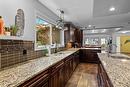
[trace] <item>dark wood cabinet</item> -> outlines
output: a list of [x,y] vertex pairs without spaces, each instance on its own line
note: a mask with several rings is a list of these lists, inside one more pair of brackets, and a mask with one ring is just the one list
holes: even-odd
[[73,72],[75,70],[79,63],[79,51],[78,51],[74,53],[73,56]]
[[50,82],[51,86],[49,87],[64,87],[64,62],[62,61],[58,63],[51,68],[52,72],[51,70]]
[[46,70],[45,70],[39,74],[32,78],[20,85],[17,87],[65,87],[65,85],[70,78],[73,72],[77,66],[79,62],[79,58],[77,53],[73,53],[75,54],[70,55],[64,59],[55,64],[51,66]]
[[75,27],[72,23],[68,22],[69,23],[65,23],[65,25],[64,25],[66,30],[64,32],[64,37],[65,41],[64,39],[65,43],[66,44],[71,41],[72,42],[76,41],[75,40],[74,31],[75,31]]
[[114,87],[111,82],[103,66],[101,62],[98,64],[98,76],[97,74],[98,83],[99,87]]
[[65,25],[64,37],[64,41],[66,45],[68,42],[72,42],[72,45],[75,41],[76,42],[78,43],[78,47],[81,47],[82,46],[83,38],[83,31],[81,30],[73,24],[71,22],[65,23],[64,27]]
[[49,87],[49,69],[47,69],[47,70],[41,73],[27,81],[17,87]]
[[68,56],[65,60],[65,83],[67,83],[67,82],[71,76],[73,72],[73,59],[72,55],[70,56]]
[[97,50],[93,49],[81,49],[80,52],[80,62],[94,63],[99,63],[99,59],[97,53],[101,53],[101,52],[100,48],[99,50],[95,49]]
[[51,66],[50,67],[39,74],[33,77],[17,87],[65,87],[66,82],[67,83],[71,76],[74,71],[78,65],[79,63],[79,59],[81,62],[85,62],[98,63],[98,76],[97,74],[98,83],[99,87],[113,87],[113,86],[104,68],[97,55],[98,52],[102,52],[99,50],[82,49],[74,53],[63,59],[57,63]]
[[74,32],[75,40],[79,45],[79,47],[82,47],[83,39],[83,30],[81,30],[77,28],[76,28]]

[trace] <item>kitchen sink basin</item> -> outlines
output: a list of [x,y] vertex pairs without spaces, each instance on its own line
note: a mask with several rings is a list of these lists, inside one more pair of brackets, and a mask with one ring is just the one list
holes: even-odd
[[62,56],[60,55],[65,53],[59,52],[57,53],[52,54],[55,56]]

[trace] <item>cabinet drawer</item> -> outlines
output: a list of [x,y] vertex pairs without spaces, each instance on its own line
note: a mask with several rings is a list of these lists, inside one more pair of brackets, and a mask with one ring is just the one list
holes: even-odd
[[65,57],[65,62],[67,62],[71,60],[73,58],[70,56],[66,58]]
[[64,66],[64,62],[62,61],[58,63],[51,67],[51,72],[55,72],[56,70],[60,69],[60,67]]
[[18,86],[19,87],[38,87],[38,85],[43,85],[41,84],[45,85],[43,84],[47,83],[49,76],[49,70],[47,70],[41,73],[29,80]]

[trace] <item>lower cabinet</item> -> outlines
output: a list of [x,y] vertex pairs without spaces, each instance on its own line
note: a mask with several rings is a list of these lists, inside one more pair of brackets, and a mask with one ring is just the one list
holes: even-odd
[[77,52],[73,54],[73,71],[74,71],[79,63],[79,51],[77,51]]
[[43,72],[33,78],[32,78],[29,80],[18,86],[19,87],[49,87],[49,70],[47,70]]
[[74,57],[70,56],[69,57],[65,59],[65,78],[64,76],[65,80],[65,85],[71,76],[73,72],[73,58]]
[[100,50],[96,49],[97,50],[93,49],[81,49],[80,52],[80,62],[91,63],[99,63],[99,59],[97,53],[101,53],[101,50],[99,49]]
[[[47,81],[43,83],[38,85],[32,87],[49,87],[49,81]],[[39,83],[40,83],[40,82],[39,81]],[[29,87],[30,87],[30,86],[29,85]]]
[[63,61],[55,65],[51,68],[52,72],[51,70],[50,83],[51,86],[49,87],[64,87],[64,62]]
[[[67,83],[71,76],[74,71],[79,63],[79,52],[77,52],[65,58],[52,66],[49,66],[51,67],[45,70],[39,74],[30,79],[17,87],[65,87],[66,82]],[[113,87],[113,86],[102,64],[99,59],[98,59],[99,63],[98,61],[98,76],[97,74],[98,84],[99,86],[97,87]],[[89,59],[83,59],[81,58],[83,62],[88,62]],[[85,56],[86,54],[85,55],[86,51],[83,50],[82,52],[83,52]],[[94,54],[93,56],[98,58],[97,55],[95,56]],[[97,61],[94,58],[95,62]],[[92,53],[89,53],[86,55],[90,54]],[[87,56],[83,58],[89,57]],[[91,58],[90,60],[92,61]]]
[[99,87],[114,87],[111,82],[102,64],[100,63],[98,66],[98,74],[97,79],[98,77],[98,83]]
[[79,62],[79,57],[75,55],[77,55],[77,53],[75,53],[71,55],[60,61],[52,66],[46,70],[30,79],[17,87],[65,87],[66,82],[67,83],[71,76],[74,70],[78,64]]

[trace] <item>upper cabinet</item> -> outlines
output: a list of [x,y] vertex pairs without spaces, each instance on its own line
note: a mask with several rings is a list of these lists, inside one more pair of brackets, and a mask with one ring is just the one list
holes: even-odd
[[74,26],[70,23],[66,23],[65,25],[64,38],[65,40],[64,41],[66,45],[68,42],[74,42],[75,40],[74,32],[75,30]]
[[81,30],[77,27],[71,23],[66,23],[65,26],[64,36],[64,40],[65,44],[69,43],[70,41],[73,45],[73,43],[77,42],[81,48],[82,44],[82,39],[83,37],[82,30]]

